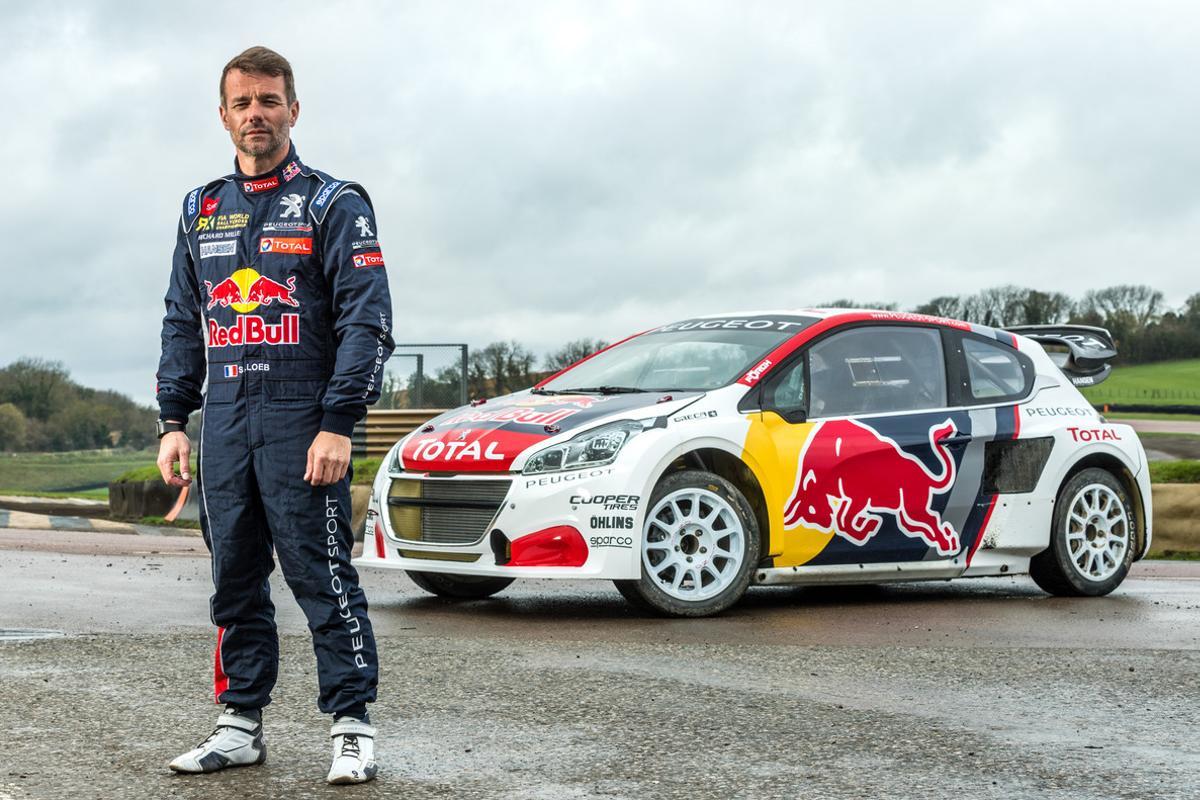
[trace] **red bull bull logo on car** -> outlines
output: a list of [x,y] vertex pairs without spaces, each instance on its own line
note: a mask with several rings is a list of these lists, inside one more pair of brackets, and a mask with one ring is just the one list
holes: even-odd
[[819,422],[801,450],[795,488],[785,504],[784,528],[807,527],[840,536],[859,546],[868,542],[880,528],[883,513],[893,514],[899,531],[910,537],[923,539],[941,555],[952,555],[960,550],[959,533],[933,509],[934,496],[948,491],[955,480],[955,462],[944,442],[957,431],[951,419],[929,429],[929,443],[942,466],[936,475],[919,459],[903,451],[895,441],[854,420],[847,419]]
[[268,306],[275,302],[292,307],[299,307],[300,303],[294,297],[296,276],[289,276],[285,284],[279,283],[248,267],[237,271],[214,286],[210,281],[203,281],[209,298],[206,308],[210,310],[217,306],[228,307],[245,316],[238,316],[232,325],[226,327],[214,319],[208,319],[209,347],[219,347],[252,344],[282,345],[299,343],[299,315],[284,313],[278,322],[268,322],[261,316],[247,313],[261,306]]

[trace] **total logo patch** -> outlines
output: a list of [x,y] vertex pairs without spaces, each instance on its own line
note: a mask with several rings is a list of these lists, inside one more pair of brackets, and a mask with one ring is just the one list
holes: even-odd
[[250,180],[243,182],[243,188],[246,193],[257,193],[269,190],[277,187],[281,184],[278,176],[271,176],[267,178],[259,180]]
[[380,251],[352,255],[353,266],[356,268],[381,267],[385,266],[383,257]]
[[229,256],[236,255],[237,247],[237,242],[233,240],[226,241],[206,242],[200,242],[199,248],[200,258],[203,259],[212,257]]
[[260,241],[260,253],[278,253],[307,255],[312,253],[312,237],[263,237]]

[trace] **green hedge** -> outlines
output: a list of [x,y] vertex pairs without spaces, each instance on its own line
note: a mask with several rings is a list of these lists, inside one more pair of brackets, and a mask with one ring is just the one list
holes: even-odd
[[1152,483],[1200,483],[1200,460],[1179,460],[1175,461],[1150,462],[1149,466]]

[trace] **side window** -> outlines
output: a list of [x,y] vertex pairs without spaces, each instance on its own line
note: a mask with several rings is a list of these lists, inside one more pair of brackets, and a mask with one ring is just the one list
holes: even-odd
[[965,358],[970,396],[974,401],[985,402],[1022,397],[1026,393],[1027,377],[1025,368],[1015,351],[996,343],[970,338],[962,338],[963,354]]
[[804,358],[798,358],[789,366],[783,367],[781,373],[772,376],[770,381],[764,388],[764,407],[775,411],[785,419],[795,422],[800,421],[806,411],[804,369],[806,363]]
[[880,327],[857,328],[833,335],[813,346],[807,354],[810,380],[809,417],[821,417],[893,412],[946,407],[946,378],[941,336],[937,330],[912,327]]

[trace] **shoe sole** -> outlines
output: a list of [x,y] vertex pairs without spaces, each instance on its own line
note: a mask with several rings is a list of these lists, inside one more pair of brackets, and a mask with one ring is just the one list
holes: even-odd
[[216,769],[208,770],[195,770],[187,769],[181,766],[177,766],[173,763],[168,765],[169,769],[177,774],[186,775],[212,774],[216,772],[238,767],[245,767],[258,766],[265,763],[267,756],[267,752],[265,743],[260,746],[260,752],[258,757],[255,761],[246,763],[230,763]]

